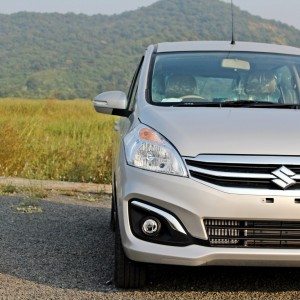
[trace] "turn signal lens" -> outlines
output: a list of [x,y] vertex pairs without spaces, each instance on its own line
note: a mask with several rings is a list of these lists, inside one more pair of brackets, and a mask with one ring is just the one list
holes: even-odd
[[140,129],[139,134],[140,139],[143,140],[151,142],[161,143],[162,141],[157,133],[153,130],[145,127]]

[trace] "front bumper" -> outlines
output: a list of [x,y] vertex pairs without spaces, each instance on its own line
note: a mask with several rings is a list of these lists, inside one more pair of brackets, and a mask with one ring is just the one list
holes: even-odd
[[296,221],[300,220],[300,204],[295,203],[295,196],[272,195],[275,203],[269,203],[265,200],[271,195],[258,195],[226,193],[189,178],[185,178],[160,174],[142,170],[128,166],[125,161],[118,165],[121,166],[116,175],[119,220],[122,240],[125,252],[130,259],[137,261],[152,263],[193,266],[208,265],[241,265],[254,266],[258,265],[275,266],[300,266],[300,249],[262,249],[240,248],[220,248],[195,245],[183,247],[178,247],[155,244],[138,239],[132,234],[129,221],[128,204],[132,199],[138,199],[168,210],[176,215],[190,234],[197,239],[208,240],[203,219],[275,220]]
[[188,266],[260,266],[293,267],[300,267],[300,250],[266,249],[240,249],[207,247],[195,245],[184,247],[177,247],[154,244],[139,240],[133,236],[129,237],[125,238],[124,243],[125,252],[130,259],[137,261],[149,263]]

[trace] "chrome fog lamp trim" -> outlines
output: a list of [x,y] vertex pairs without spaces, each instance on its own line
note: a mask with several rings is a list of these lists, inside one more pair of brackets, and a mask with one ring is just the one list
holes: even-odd
[[173,229],[183,234],[187,235],[186,231],[184,229],[177,219],[175,217],[168,213],[155,207],[149,205],[141,202],[136,201],[132,201],[131,204],[135,206],[139,207],[151,212],[155,213],[160,216],[167,220],[167,221],[172,228]]

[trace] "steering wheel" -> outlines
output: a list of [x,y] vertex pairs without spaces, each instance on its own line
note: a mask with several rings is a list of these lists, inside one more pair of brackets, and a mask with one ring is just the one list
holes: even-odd
[[184,99],[182,100],[195,99],[204,100],[206,99],[198,95],[187,95],[180,98]]

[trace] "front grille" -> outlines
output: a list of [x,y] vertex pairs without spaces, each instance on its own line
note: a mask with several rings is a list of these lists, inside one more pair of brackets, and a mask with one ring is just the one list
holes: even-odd
[[296,222],[290,221],[252,221],[230,220],[206,219],[204,222],[209,241],[209,245],[212,247],[222,247],[253,248],[295,248],[300,249],[300,221]]
[[[201,156],[195,159],[189,158],[185,160],[191,177],[203,181],[220,186],[234,188],[246,188],[259,189],[280,190],[284,189],[295,190],[300,190],[300,161],[297,156],[296,164],[291,164],[291,159],[287,160],[290,164],[285,164],[285,159],[275,158],[276,162],[272,163],[262,163],[263,158],[258,156],[248,157],[248,162],[237,162],[229,156],[223,157],[221,158],[230,162],[217,161],[213,155],[211,156],[206,156],[206,160],[201,160]],[[273,172],[280,170],[282,168],[290,172],[287,176],[279,174],[280,177]],[[284,185],[291,179],[293,184]],[[276,182],[281,181],[282,186],[278,185]],[[213,161],[209,161],[210,158]]]

